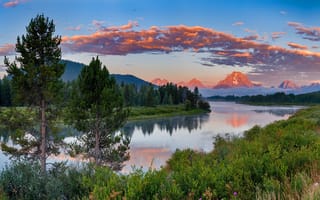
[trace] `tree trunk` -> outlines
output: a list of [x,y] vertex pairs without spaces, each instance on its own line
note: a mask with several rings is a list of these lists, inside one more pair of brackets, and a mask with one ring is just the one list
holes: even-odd
[[41,105],[40,109],[41,115],[41,125],[40,129],[41,139],[41,148],[40,146],[41,152],[40,158],[41,162],[41,169],[44,174],[46,171],[46,146],[47,148],[46,139],[46,131],[47,133],[46,124],[46,113],[45,115],[46,109],[45,100],[41,100]]
[[95,134],[95,163],[96,165],[100,165],[100,133],[98,129],[96,127]]

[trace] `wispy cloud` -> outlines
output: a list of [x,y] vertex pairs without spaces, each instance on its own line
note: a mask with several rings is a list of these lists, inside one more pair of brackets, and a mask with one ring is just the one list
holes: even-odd
[[0,45],[0,56],[4,56],[14,54],[15,49],[15,45],[11,44],[7,44],[3,45]]
[[95,29],[99,30],[103,28],[104,28],[104,24],[105,22],[104,21],[94,20],[90,23],[95,27]]
[[303,45],[291,42],[288,42],[287,45],[292,48],[296,49],[307,50],[308,48],[308,47]]
[[273,32],[271,35],[272,39],[274,40],[279,38],[286,34],[286,32]]
[[320,27],[307,27],[304,25],[300,23],[296,22],[288,22],[288,25],[292,27],[296,30],[296,33],[303,36],[303,38],[308,40],[315,41],[320,41]]
[[11,0],[6,2],[2,5],[6,8],[15,7],[22,3],[26,2],[28,0]]
[[280,14],[283,15],[287,15],[287,12],[282,10],[281,12],[280,10]]
[[210,56],[202,58],[200,62],[204,65],[209,66],[229,65],[230,66],[249,66],[257,73],[281,71],[281,70],[300,71],[303,67],[305,71],[318,71],[320,64],[320,53],[307,50],[304,48],[289,49],[242,38],[237,37],[233,35],[208,28],[199,26],[186,26],[182,25],[162,27],[151,27],[145,30],[135,30],[132,28],[138,25],[131,22],[123,26],[115,27],[108,27],[88,35],[81,35],[67,36],[63,37],[63,44],[64,50],[79,52],[90,52],[105,55],[122,55],[142,53],[166,53],[184,51],[191,51],[199,53],[203,52],[210,53]]
[[67,30],[76,31],[80,31],[82,26],[80,25],[76,26],[71,26],[66,28]]
[[245,22],[239,21],[232,24],[234,26],[241,26],[245,24],[243,23]]

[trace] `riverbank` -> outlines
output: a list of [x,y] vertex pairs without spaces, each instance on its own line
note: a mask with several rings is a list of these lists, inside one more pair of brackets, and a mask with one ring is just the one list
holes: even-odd
[[142,106],[136,107],[130,107],[130,112],[129,116],[128,121],[151,119],[161,118],[177,116],[190,115],[194,115],[208,113],[208,111],[206,110],[201,109],[197,108],[189,110],[186,110],[184,104],[180,104],[178,105],[159,105],[152,107],[146,107]]
[[276,121],[264,127],[256,126],[245,132],[243,136],[214,137],[214,150],[207,153],[189,149],[176,151],[164,167],[158,170],[149,169],[146,173],[137,168],[127,175],[116,173],[106,168],[78,168],[59,166],[51,168],[46,179],[41,179],[39,168],[25,164],[14,164],[4,170],[0,177],[0,198],[7,199],[18,197],[28,199],[33,195],[51,195],[53,199],[63,196],[69,197],[101,199],[121,198],[132,199],[257,199],[295,199],[316,199],[320,194],[320,105],[299,111],[287,120]]

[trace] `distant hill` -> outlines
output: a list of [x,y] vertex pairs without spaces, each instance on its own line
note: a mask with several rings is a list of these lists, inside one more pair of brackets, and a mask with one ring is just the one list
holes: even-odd
[[65,81],[71,81],[76,79],[80,73],[81,69],[83,68],[84,64],[68,60],[62,60],[61,62],[65,64],[66,66],[64,74],[62,76],[62,80]]
[[249,88],[254,87],[254,85],[249,79],[246,75],[240,72],[232,72],[232,73],[228,75],[225,79],[219,82],[214,88],[214,89],[229,88],[243,88],[241,87]]
[[128,75],[130,74],[125,75],[119,74],[111,74],[111,76],[115,78],[116,81],[119,85],[123,83],[126,84],[133,84],[137,86],[138,88],[144,85],[150,85],[151,83],[144,80],[133,75]]
[[[66,64],[65,72],[62,77],[63,81],[71,81],[76,79],[80,73],[82,68],[83,68],[84,64],[68,60],[62,60],[61,62]],[[131,75],[111,74],[112,77],[114,77],[118,85],[119,84],[123,83],[126,84],[134,84],[138,87],[140,87],[143,85],[147,85],[152,84],[142,79],[132,75]]]

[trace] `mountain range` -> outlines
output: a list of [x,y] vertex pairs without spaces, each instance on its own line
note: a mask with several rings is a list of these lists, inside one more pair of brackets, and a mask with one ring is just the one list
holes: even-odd
[[[278,92],[283,92],[289,94],[301,94],[313,92],[320,91],[320,84],[316,83],[306,86],[297,86],[294,82],[287,80],[283,81],[278,87],[264,87],[253,82],[244,74],[240,72],[232,72],[231,74],[227,75],[225,79],[221,80],[218,84],[213,87],[207,86],[199,80],[194,78],[187,82],[180,82],[176,83],[177,85],[184,86],[191,88],[198,87],[200,92],[204,97],[215,96],[224,96],[233,95],[237,96],[254,95],[260,95],[272,94]],[[115,79],[118,84],[124,83],[125,84],[134,84],[138,87],[151,84],[159,86],[167,84],[169,80],[157,78],[149,82],[130,74],[125,75],[119,74],[111,74]],[[62,60],[62,63],[66,64],[65,72],[62,77],[63,81],[68,81],[75,80],[78,76],[84,64],[67,60]]]
[[[186,82],[183,81],[175,83],[176,84],[183,87],[184,86],[190,88],[196,88],[194,87],[203,88],[207,88],[207,86],[206,86],[199,80],[195,78],[191,79],[190,81]],[[152,80],[151,83],[155,85],[160,86],[168,84],[169,82],[168,80],[159,78],[156,78]]]

